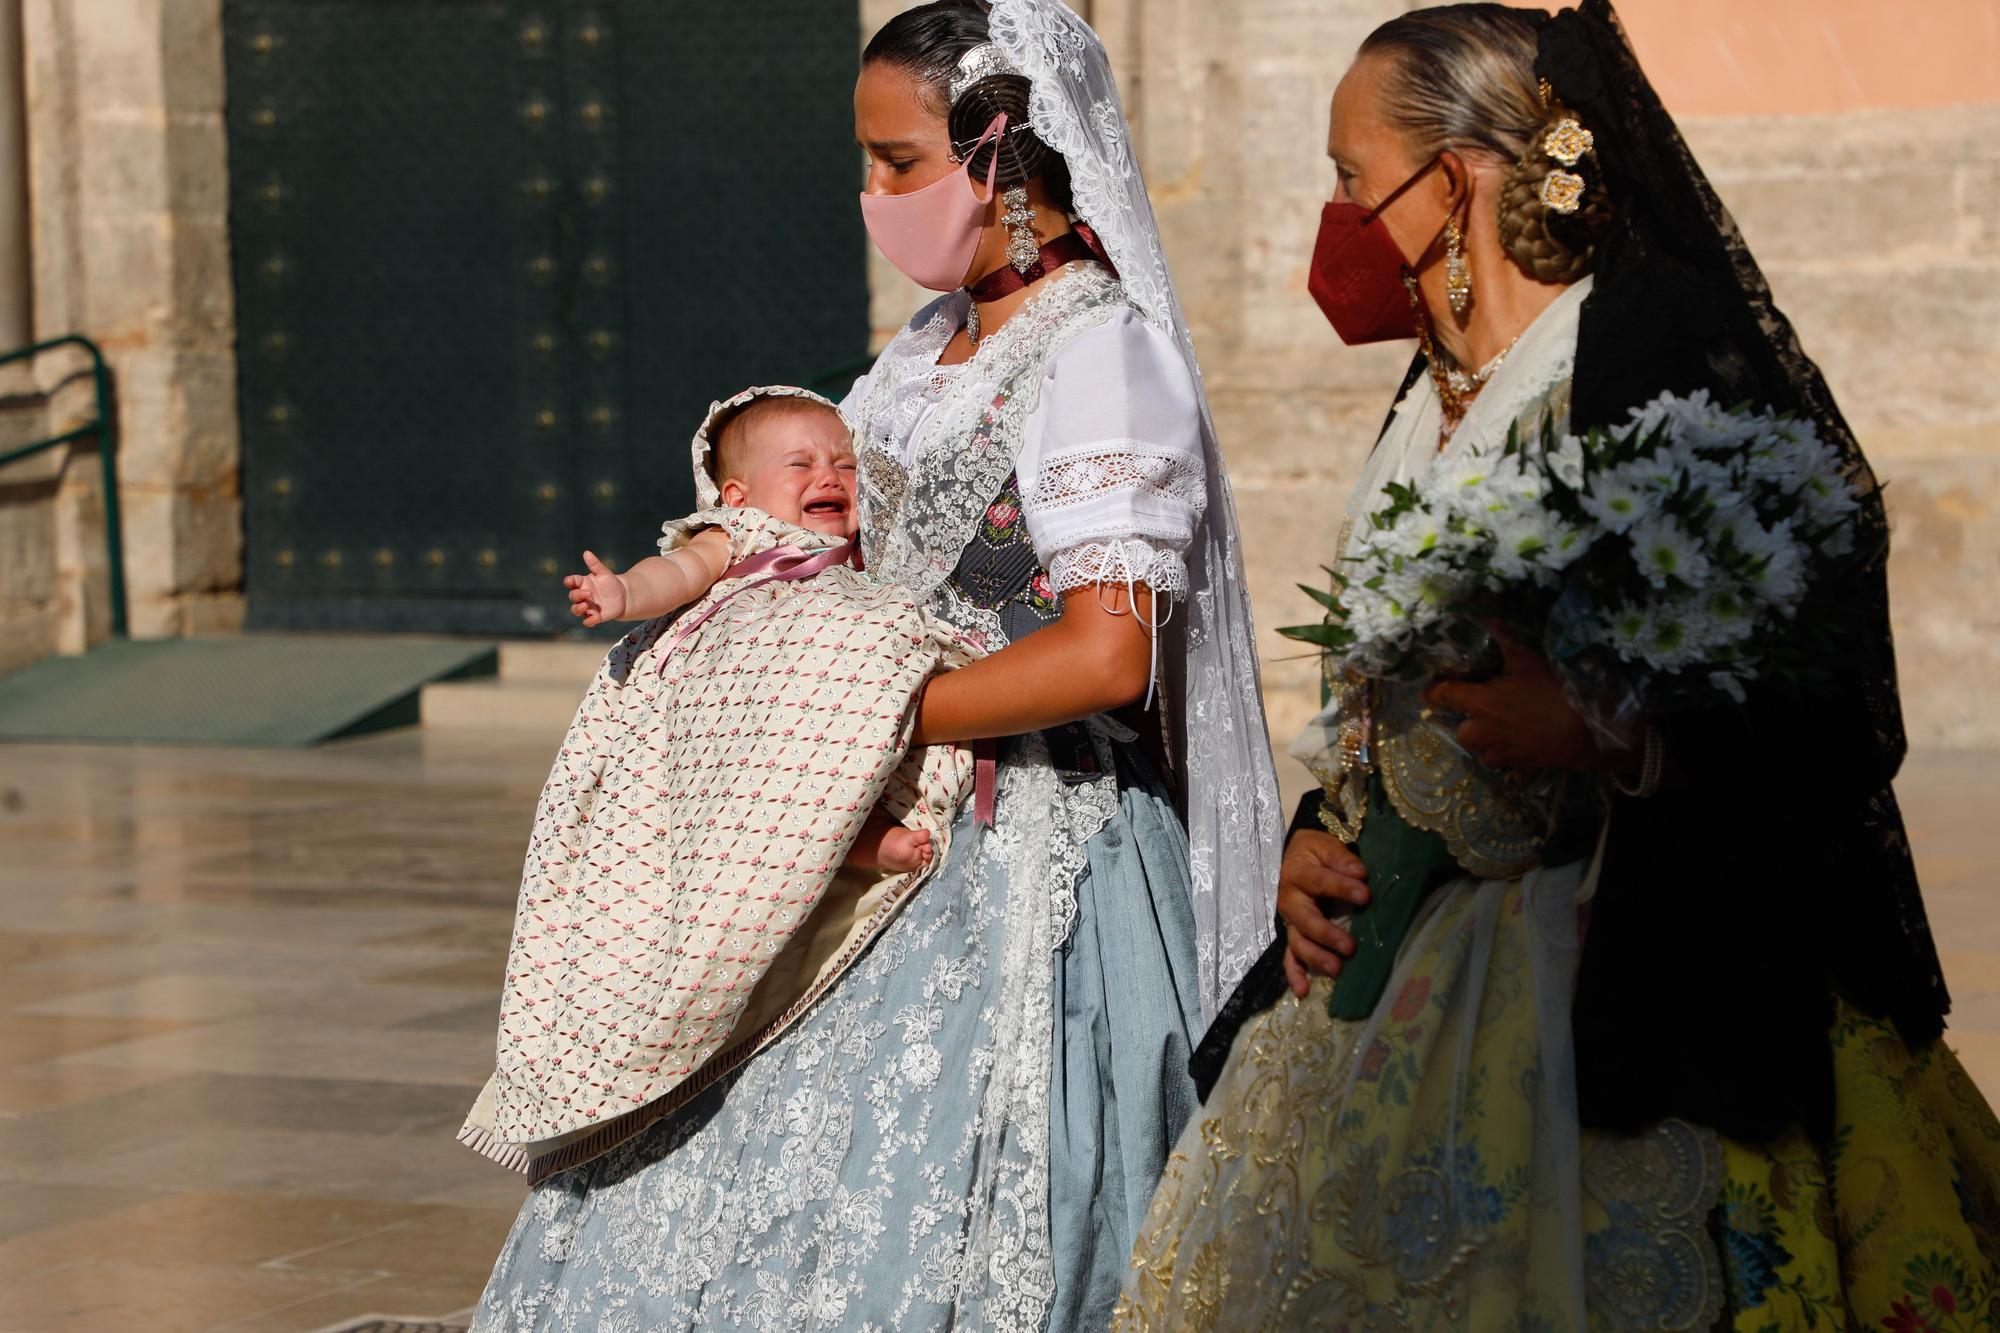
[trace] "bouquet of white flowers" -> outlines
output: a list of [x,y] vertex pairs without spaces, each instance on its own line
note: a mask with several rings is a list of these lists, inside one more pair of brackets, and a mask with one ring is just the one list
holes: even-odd
[[1719,691],[1741,701],[1748,680],[1808,669],[1813,638],[1796,621],[1809,585],[1854,546],[1858,503],[1835,450],[1821,442],[1811,421],[1719,405],[1704,391],[1658,397],[1615,428],[1524,441],[1511,433],[1503,448],[1449,453],[1414,485],[1392,485],[1335,571],[1333,591],[1305,589],[1329,611],[1325,623],[1280,631],[1332,651],[1346,667],[1394,680],[1466,668],[1486,642],[1485,626],[1493,624],[1550,659],[1603,722],[1631,707]]

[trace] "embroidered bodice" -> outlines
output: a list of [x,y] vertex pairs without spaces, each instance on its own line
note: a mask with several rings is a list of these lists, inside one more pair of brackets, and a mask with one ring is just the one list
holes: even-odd
[[[988,340],[970,363],[939,367],[936,360],[964,320],[966,297],[946,296],[912,322],[843,405],[861,424],[864,545],[873,568],[896,541],[890,530],[913,482],[954,513],[931,528],[960,542],[959,553],[976,565],[942,580],[972,603],[990,608],[1038,583],[1033,600],[1055,606],[1061,593],[1099,581],[1144,581],[1169,596],[1187,590],[1186,552],[1203,509],[1199,406],[1192,381],[1176,348],[1125,305],[1117,283],[1093,265],[1064,274]],[[1013,585],[996,598],[989,555],[1002,561]],[[948,552],[927,541],[933,572]],[[1021,562],[1023,540],[1035,559],[1032,568]],[[1034,627],[1012,614],[1017,629]]]

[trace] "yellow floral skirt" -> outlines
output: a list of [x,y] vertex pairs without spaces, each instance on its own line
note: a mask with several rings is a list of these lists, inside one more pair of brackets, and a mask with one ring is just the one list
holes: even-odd
[[1325,979],[1245,1025],[1223,1076],[1171,1156],[1140,1236],[1114,1324],[1117,1329],[1696,1330],[1888,1329],[1896,1333],[2000,1327],[2000,1124],[1942,1043],[1912,1053],[1889,1027],[1842,1008],[1834,1032],[1838,1131],[1825,1146],[1798,1132],[1764,1148],[1748,1148],[1676,1120],[1631,1137],[1577,1129],[1569,1034],[1579,875],[1543,870],[1512,882],[1460,880],[1437,892],[1412,930],[1378,1011],[1363,1023],[1330,1019]]

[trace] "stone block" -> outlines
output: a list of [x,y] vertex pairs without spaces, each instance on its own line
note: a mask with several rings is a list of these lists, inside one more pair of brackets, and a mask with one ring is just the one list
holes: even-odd
[[1905,720],[1913,745],[1957,748],[2000,746],[2000,699],[1992,685],[2000,676],[2000,605],[1992,594],[2000,569],[2000,437],[1987,455],[1901,460],[1887,493],[1892,523],[1891,592]]
[[79,80],[78,97],[85,112],[103,110],[155,113],[164,105],[166,83],[162,48],[163,10],[169,0],[69,0],[70,39],[75,43],[75,64],[86,75]]
[[1960,189],[1959,210],[1962,242],[1968,254],[1983,257],[2000,257],[2000,165],[1976,164],[1961,168],[1959,175]]
[[171,474],[179,484],[195,490],[234,491],[241,464],[234,356],[227,350],[187,349],[174,357],[174,409],[171,419],[178,442],[177,457],[173,460]]
[[174,571],[175,591],[207,593],[239,589],[242,583],[243,540],[241,500],[235,493],[187,491],[176,496],[173,511]]
[[1901,430],[1921,425],[1958,426],[2000,419],[2000,343],[1991,334],[2000,327],[2000,263],[1964,262],[1829,270],[1770,266],[1769,275],[1780,306],[1795,323],[1806,351],[1820,363],[1839,402],[1859,431],[1880,425]]
[[176,341],[206,349],[229,350],[234,342],[235,324],[228,226],[225,218],[178,217],[171,236],[172,274],[172,319]]
[[83,448],[74,454],[56,498],[57,631],[56,652],[78,655],[108,637],[111,631],[107,550],[101,488],[101,473],[95,451]]
[[0,605],[42,605],[53,600],[55,579],[56,482],[50,481],[37,484],[0,486]]
[[164,103],[169,112],[198,112],[219,113],[224,103],[224,75],[221,0],[162,0],[159,46],[164,70]]
[[175,420],[180,393],[177,383],[178,359],[169,347],[153,345],[136,347],[108,354],[121,441],[118,460],[122,483],[128,486],[171,488],[179,479],[183,451]]
[[1413,7],[1402,0],[1274,0],[1261,0],[1243,7],[1241,14],[1245,48],[1262,53],[1286,52],[1323,67],[1330,78],[1337,79],[1351,61],[1361,42],[1375,27]]
[[1349,484],[1372,448],[1388,405],[1385,396],[1305,391],[1289,393],[1267,390],[1246,392],[1228,391],[1210,397],[1217,429],[1232,476],[1244,485],[1280,487],[1304,482]]
[[124,115],[86,114],[76,124],[78,163],[75,200],[84,223],[156,218],[170,205],[168,139],[164,119],[149,121]]
[[227,592],[191,595],[182,601],[181,634],[187,637],[204,637],[236,634],[242,631],[246,613],[245,599],[240,593]]
[[88,279],[72,317],[102,345],[130,344],[149,339],[171,315],[172,233],[169,217],[164,212],[144,217],[90,218],[79,224],[81,258]]
[[20,670],[57,652],[57,615],[52,603],[17,607],[0,602],[0,675]]
[[1759,263],[1834,266],[1952,260],[1961,252],[1961,234],[1958,171],[1911,168],[1893,162],[1871,169],[1857,168],[1834,173],[1797,171],[1732,177],[1716,183],[1719,196],[1735,217]]
[[1688,118],[1680,122],[1681,131],[1704,170],[1720,183],[1745,175],[1796,174],[1835,175],[1886,169],[1948,173],[1966,162],[2000,163],[2000,105],[1971,105],[1951,108],[1880,109],[1828,115]]
[[[18,372],[0,381],[0,392],[11,387],[16,393],[0,397],[0,452],[5,452],[37,442],[57,432],[51,429],[47,400],[34,391],[34,381],[28,367],[18,364],[4,369]],[[43,483],[60,474],[62,463],[60,453],[44,452],[0,467],[0,488]]]
[[[177,496],[167,488],[120,484],[121,522],[127,591],[136,636],[160,637],[173,635],[178,617],[172,606],[178,587],[175,577]],[[154,631],[143,635],[137,628],[142,621]]]
[[227,136],[220,112],[173,114],[165,133],[166,183],[170,204],[178,220],[225,221],[228,211]]

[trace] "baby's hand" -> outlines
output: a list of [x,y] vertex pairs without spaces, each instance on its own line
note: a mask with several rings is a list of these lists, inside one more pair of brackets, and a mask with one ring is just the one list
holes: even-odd
[[906,828],[899,825],[883,835],[879,855],[880,868],[885,871],[906,872],[917,870],[929,863],[933,855],[930,831]]
[[585,551],[582,556],[588,573],[567,575],[563,584],[569,591],[572,614],[580,618],[587,627],[622,618],[627,608],[627,590],[620,576],[612,572],[590,551]]

